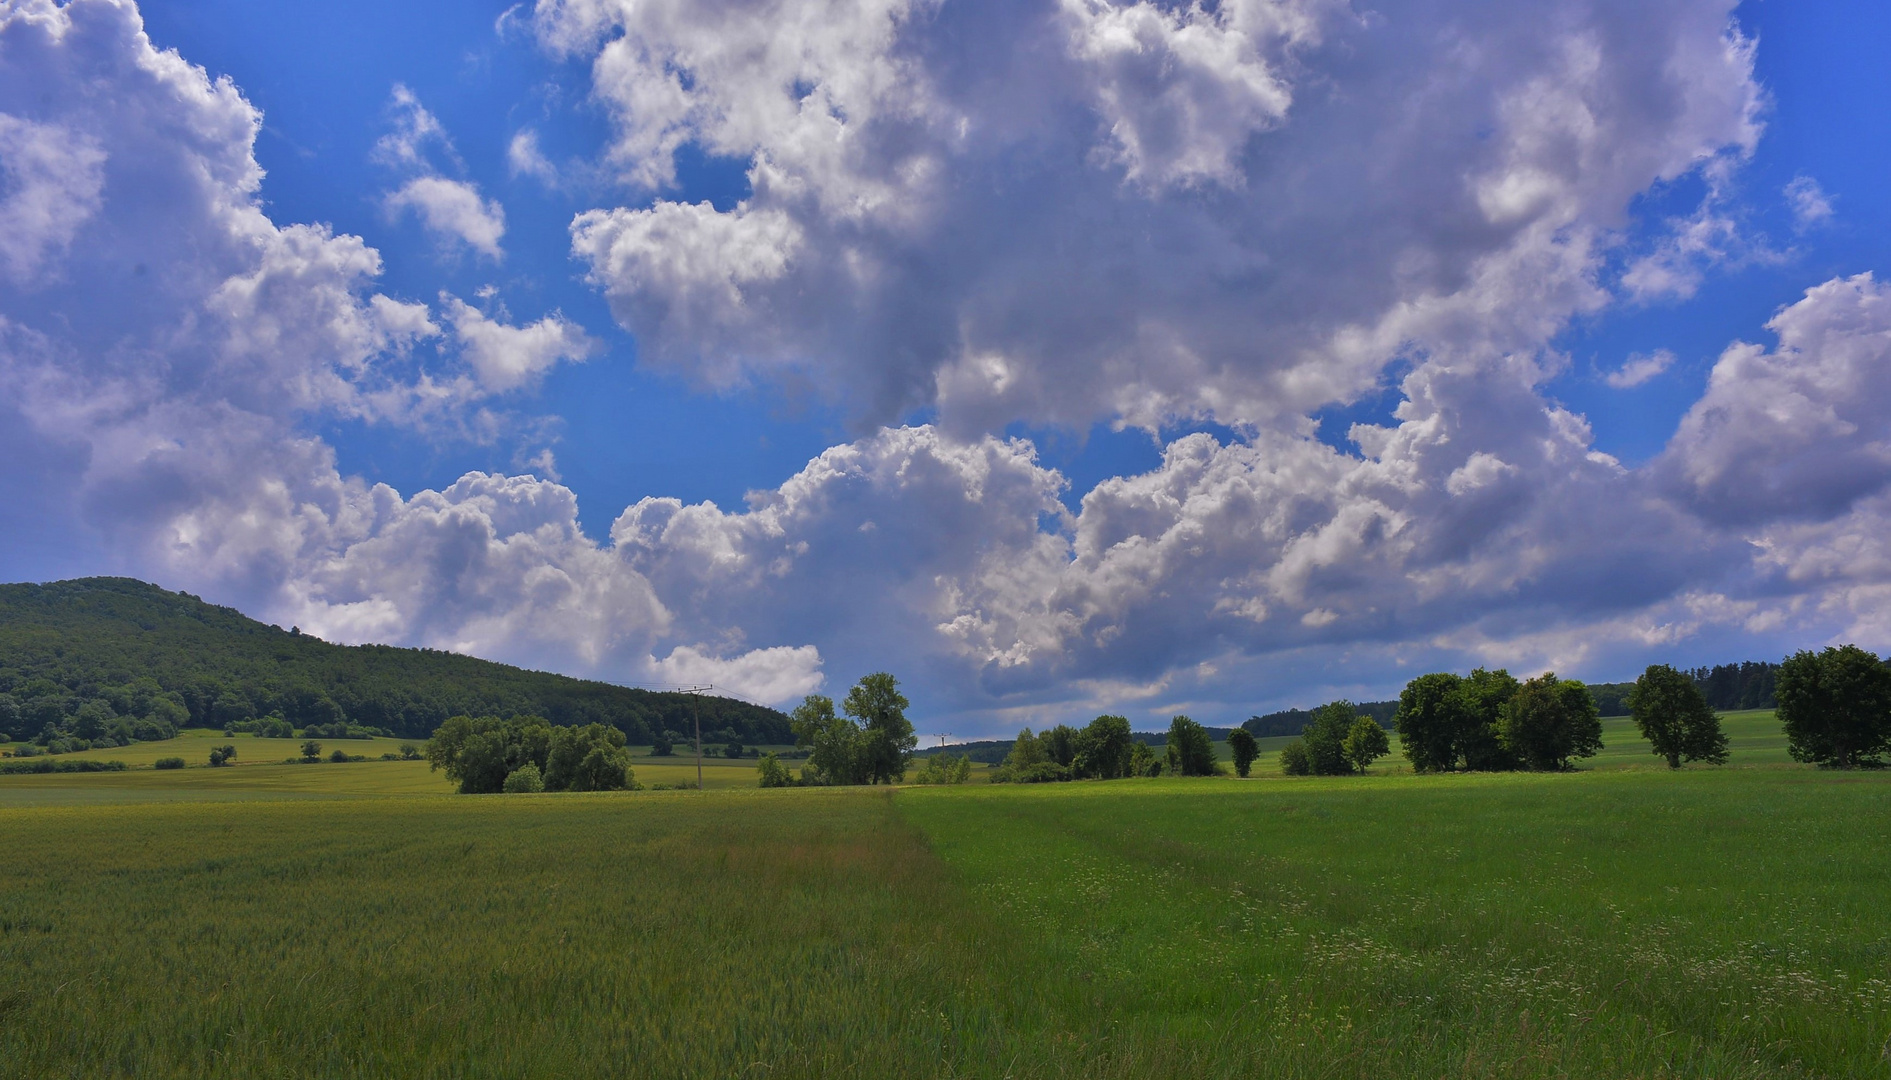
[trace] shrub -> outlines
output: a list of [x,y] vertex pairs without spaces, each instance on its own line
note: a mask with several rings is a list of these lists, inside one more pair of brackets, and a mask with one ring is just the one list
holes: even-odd
[[420,749],[414,743],[402,743],[399,747],[399,758],[402,760],[419,760],[422,756]]
[[528,762],[508,774],[503,783],[503,793],[538,793],[545,790],[545,784],[541,773],[536,764]]
[[1243,728],[1238,728],[1229,734],[1228,741],[1233,758],[1237,775],[1246,779],[1249,775],[1252,764],[1259,752],[1257,741],[1252,734]]
[[1139,741],[1133,743],[1130,750],[1129,775],[1135,777],[1154,777],[1159,776],[1164,764],[1162,759],[1153,753],[1147,744]]
[[738,741],[731,741],[724,748],[724,755],[730,759],[739,759],[745,755],[745,750],[742,744]]
[[110,772],[125,771],[128,767],[121,761],[67,760],[56,761],[48,760],[8,760],[0,762],[0,775]]
[[782,763],[773,751],[762,753],[758,763],[759,786],[765,788],[777,788],[795,786],[795,779],[791,771]]
[[185,768],[186,763],[184,758],[172,756],[158,759],[154,764],[154,768],[160,770],[173,770]]
[[916,783],[928,785],[952,785],[965,783],[969,777],[971,764],[970,756],[939,753],[927,758],[916,772],[914,778]]
[[349,754],[345,750],[337,749],[329,755],[329,760],[334,763],[347,763],[351,759]]
[[226,745],[219,748],[213,748],[209,754],[209,763],[211,767],[222,767],[228,765],[237,755],[234,745]]
[[321,743],[313,741],[305,741],[301,747],[302,760],[309,763],[319,762],[321,754]]
[[1303,738],[1297,738],[1284,746],[1280,754],[1280,767],[1283,774],[1290,776],[1304,776],[1312,774],[1312,763]]

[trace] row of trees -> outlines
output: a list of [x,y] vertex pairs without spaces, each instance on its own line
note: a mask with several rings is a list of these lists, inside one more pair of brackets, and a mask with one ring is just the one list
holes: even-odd
[[425,753],[432,769],[443,771],[466,794],[550,791],[597,791],[635,789],[636,785],[624,734],[614,727],[594,723],[582,726],[557,726],[537,717],[508,718],[455,716],[444,722],[428,743]]
[[[1718,679],[1752,697],[1772,693],[1793,760],[1837,768],[1882,767],[1891,752],[1891,668],[1869,651],[1847,644],[1818,652],[1798,651],[1778,665],[1750,664],[1685,672],[1666,665],[1650,665],[1625,695],[1628,712],[1654,753],[1678,770],[1685,762],[1725,763],[1729,743],[1708,694]],[[1520,683],[1504,671],[1475,670],[1467,677],[1435,672],[1412,680],[1401,695],[1395,721],[1404,753],[1416,771],[1532,769],[1561,770],[1601,749],[1601,726],[1587,688],[1572,680],[1557,680],[1552,672]]]
[[1417,772],[1435,772],[1462,769],[1484,771],[1516,770],[1557,771],[1570,768],[1574,759],[1592,756],[1602,748],[1602,729],[1595,705],[1586,686],[1577,680],[1561,680],[1550,672],[1520,683],[1505,670],[1488,671],[1479,667],[1466,677],[1444,672],[1423,675],[1411,681],[1401,694],[1395,720],[1404,753]]

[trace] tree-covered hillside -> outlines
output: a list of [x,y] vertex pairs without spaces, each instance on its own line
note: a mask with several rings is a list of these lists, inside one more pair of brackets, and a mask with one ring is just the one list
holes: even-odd
[[[34,739],[50,728],[70,742],[162,738],[182,726],[233,727],[278,718],[297,728],[378,728],[399,736],[426,737],[450,715],[537,715],[562,725],[601,722],[621,729],[632,743],[651,743],[663,730],[691,733],[694,703],[689,695],[655,692],[531,671],[448,652],[380,646],[341,646],[250,619],[238,612],[129,578],[91,578],[40,585],[0,585],[0,738]],[[781,744],[794,741],[786,716],[774,709],[707,695],[699,701],[704,740]]]

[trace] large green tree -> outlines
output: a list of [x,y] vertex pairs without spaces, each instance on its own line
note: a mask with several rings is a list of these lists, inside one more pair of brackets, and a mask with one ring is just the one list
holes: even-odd
[[1644,737],[1650,742],[1654,753],[1665,758],[1672,769],[1679,769],[1684,761],[1703,761],[1715,764],[1725,763],[1728,756],[1728,741],[1718,718],[1699,687],[1691,677],[1667,665],[1649,665],[1626,697],[1629,713]]
[[1462,678],[1454,673],[1440,672],[1421,675],[1411,680],[1401,693],[1394,723],[1399,735],[1402,751],[1416,772],[1441,772],[1456,769],[1461,759],[1460,732],[1466,725]]
[[1173,717],[1168,735],[1167,754],[1170,771],[1183,776],[1212,776],[1218,769],[1212,741],[1203,725],[1184,715]]
[[1839,768],[1880,765],[1891,750],[1891,671],[1873,654],[1852,644],[1812,653],[1804,650],[1786,659],[1776,674],[1778,714],[1787,735],[1789,752],[1795,760]]
[[1342,700],[1329,703],[1317,709],[1303,731],[1300,740],[1307,756],[1309,771],[1315,775],[1347,775],[1355,770],[1346,753],[1346,741],[1358,712],[1351,702]]
[[443,771],[449,779],[456,781],[462,794],[501,793],[507,776],[528,762],[544,773],[552,738],[551,726],[538,717],[509,718],[456,716],[446,719],[428,742],[426,755],[432,769]]
[[553,728],[543,771],[543,788],[552,791],[596,791],[623,790],[634,786],[634,777],[624,735],[614,727],[593,723],[582,727],[562,726]]
[[1129,775],[1133,742],[1130,722],[1122,716],[1105,714],[1097,717],[1078,734],[1072,768],[1077,776],[1102,779],[1117,779]]
[[863,771],[867,783],[896,783],[902,780],[918,742],[913,727],[903,713],[911,704],[899,691],[897,681],[890,673],[878,672],[863,677],[849,692],[843,704],[845,713],[859,722],[862,728],[861,750]]
[[1529,770],[1560,771],[1570,768],[1572,759],[1593,756],[1602,746],[1602,727],[1587,687],[1577,680],[1558,680],[1552,671],[1522,683],[1501,709],[1498,734],[1504,750]]
[[1491,671],[1478,667],[1462,682],[1459,693],[1463,704],[1457,741],[1458,751],[1466,768],[1475,771],[1503,771],[1517,768],[1520,760],[1501,738],[1503,709],[1520,690],[1520,683],[1504,669]]
[[859,727],[848,719],[837,715],[831,698],[817,694],[809,695],[791,712],[791,724],[799,747],[809,749],[809,756],[801,774],[803,783],[818,785],[849,785],[863,783],[865,774]]

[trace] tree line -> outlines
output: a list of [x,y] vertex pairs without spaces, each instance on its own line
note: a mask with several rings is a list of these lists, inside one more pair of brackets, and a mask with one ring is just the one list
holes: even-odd
[[667,732],[694,731],[699,709],[703,734],[713,742],[784,743],[794,740],[787,717],[777,710],[725,698],[656,692],[530,671],[439,650],[334,645],[298,631],[257,622],[236,611],[128,578],[89,578],[47,585],[0,585],[0,741],[29,741],[50,752],[62,752],[169,738],[183,727],[217,728],[227,732],[340,739],[382,734],[423,739],[452,716],[540,717],[564,727],[603,723],[640,745],[653,743]]
[[443,723],[430,739],[424,752],[432,770],[442,771],[465,794],[632,790],[637,788],[624,735],[620,730],[601,724],[555,725],[537,717],[455,716]]

